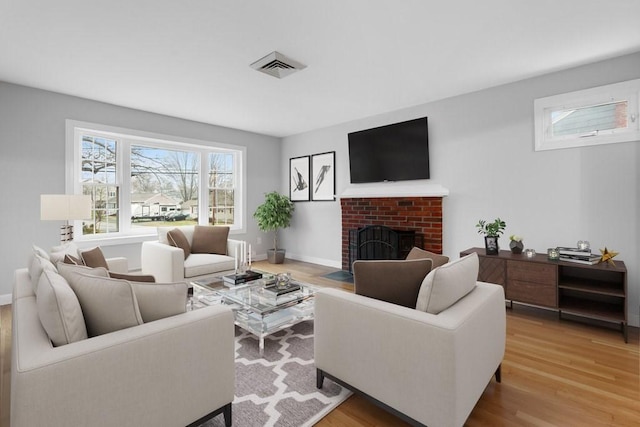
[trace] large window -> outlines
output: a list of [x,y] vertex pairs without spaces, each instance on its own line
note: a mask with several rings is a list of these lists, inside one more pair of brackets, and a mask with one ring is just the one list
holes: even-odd
[[535,150],[545,150],[576,147],[601,144],[634,141],[640,140],[640,131],[638,113],[640,101],[640,79],[538,99],[534,103],[535,125]]
[[235,229],[243,228],[242,183],[242,164],[245,152],[243,148],[201,141],[170,138],[162,135],[152,136],[145,133],[91,124],[67,121],[67,162],[72,164],[66,169],[74,171],[67,174],[67,192],[92,195],[92,218],[82,221],[82,235],[76,238],[95,239],[156,233],[154,227],[162,225],[205,224],[223,224]]

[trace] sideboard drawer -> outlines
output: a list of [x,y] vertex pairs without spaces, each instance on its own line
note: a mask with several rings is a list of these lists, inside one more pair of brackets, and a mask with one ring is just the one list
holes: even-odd
[[555,265],[518,261],[513,261],[509,260],[507,263],[507,282],[512,280],[532,282],[540,284],[546,284],[555,286],[557,282],[557,266]]
[[525,303],[549,307],[552,308],[557,308],[557,288],[555,284],[546,284],[517,280],[509,280],[506,289],[506,299]]

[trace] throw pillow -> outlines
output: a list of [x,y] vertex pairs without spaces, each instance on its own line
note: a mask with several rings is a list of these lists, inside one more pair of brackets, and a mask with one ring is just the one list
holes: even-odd
[[430,270],[433,262],[429,259],[420,259],[418,260],[362,260],[353,262],[354,285],[355,293],[361,295],[412,308],[416,307],[416,302],[422,281]]
[[182,249],[184,253],[184,257],[186,260],[191,253],[191,248],[189,243],[186,237],[180,229],[176,228],[171,230],[167,233],[167,237],[168,241],[171,246],[177,247]]
[[44,271],[55,271],[56,269],[54,265],[49,261],[48,257],[43,257],[39,251],[34,250],[34,252],[32,253],[29,261],[28,270],[31,281],[33,292],[37,295],[38,284],[40,277]]
[[69,254],[65,254],[64,259],[61,261],[64,263],[69,264],[82,266],[83,265],[82,260]]
[[69,283],[79,300],[86,324],[88,336],[92,337],[142,324],[143,322],[132,286],[128,281],[94,276],[78,272],[73,281]]
[[229,231],[229,226],[200,226],[196,225],[194,230],[193,241],[191,247],[191,253],[203,253],[227,255],[227,243]]
[[155,277],[152,275],[147,275],[139,274],[141,275],[133,274],[126,274],[113,272],[109,271],[109,277],[116,279],[120,279],[125,280],[132,282],[155,283]]
[[58,262],[56,265],[59,274],[70,284],[76,280],[76,277],[79,273],[92,275],[100,277],[109,277],[109,271],[102,267],[93,268],[81,265],[78,265]]
[[167,284],[131,282],[135,294],[142,319],[145,323],[171,316],[186,312],[187,293],[188,287],[187,283],[167,283]]
[[86,339],[87,331],[81,307],[77,297],[64,278],[56,272],[48,270],[40,276],[36,301],[40,321],[53,345],[59,346]]
[[108,269],[108,265],[104,256],[100,248],[97,247],[92,249],[84,251],[80,251],[80,257],[83,264],[89,267],[102,267]]
[[406,257],[407,260],[414,259],[426,259],[424,258],[432,259],[433,263],[432,268],[433,269],[445,264],[449,261],[449,257],[430,252],[414,246]]
[[45,250],[35,245],[32,245],[33,253],[41,257],[51,261],[50,256]]
[[473,253],[464,257],[446,264],[431,271],[424,280],[419,291],[416,309],[430,313],[437,314],[453,305],[459,300],[472,291],[475,287],[478,275],[479,263],[477,253]]
[[73,258],[78,259],[78,249],[77,245],[73,242],[68,242],[61,245],[53,247],[50,254],[50,260],[55,264],[60,261],[64,261],[65,257],[69,256]]

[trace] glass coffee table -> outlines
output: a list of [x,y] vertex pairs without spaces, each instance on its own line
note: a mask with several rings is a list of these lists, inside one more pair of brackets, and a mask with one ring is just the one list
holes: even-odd
[[259,347],[260,355],[263,355],[265,337],[278,331],[307,320],[314,319],[314,296],[317,288],[311,285],[294,280],[290,281],[300,289],[274,297],[273,286],[263,279],[259,279],[254,281],[232,287],[214,288],[201,286],[193,282],[195,303],[209,305],[216,303],[222,303],[232,306],[236,325],[256,336],[259,340]]

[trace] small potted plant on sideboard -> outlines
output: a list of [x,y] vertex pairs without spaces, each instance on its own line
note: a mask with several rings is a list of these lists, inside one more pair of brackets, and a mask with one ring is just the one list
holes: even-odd
[[505,222],[499,218],[496,218],[492,223],[481,219],[476,225],[479,234],[484,234],[485,238],[485,247],[487,255],[497,255],[499,252],[498,238],[503,233],[506,226]]

